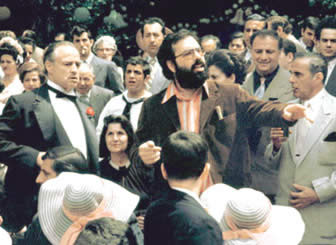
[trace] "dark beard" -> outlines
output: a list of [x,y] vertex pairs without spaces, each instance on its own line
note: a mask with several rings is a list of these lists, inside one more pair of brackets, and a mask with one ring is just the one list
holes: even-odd
[[[175,77],[181,87],[185,89],[196,89],[201,87],[204,83],[208,77],[207,68],[205,64],[200,60],[197,60],[192,66],[190,70],[186,68],[182,68],[180,67],[175,63],[176,70]],[[203,72],[195,72],[193,71],[196,65],[198,65],[199,64],[203,64],[205,68]]]

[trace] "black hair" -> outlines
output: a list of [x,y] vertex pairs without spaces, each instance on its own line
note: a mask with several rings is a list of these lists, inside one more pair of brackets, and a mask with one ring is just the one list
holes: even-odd
[[74,36],[78,36],[78,37],[82,35],[83,33],[87,33],[88,34],[88,38],[91,39],[92,39],[92,35],[90,30],[87,27],[83,26],[75,25],[72,29],[70,33],[72,39],[73,41]]
[[141,26],[141,32],[143,36],[144,34],[144,29],[145,25],[149,24],[153,24],[157,23],[161,25],[162,27],[162,34],[164,35],[166,34],[165,29],[165,23],[161,18],[155,17],[150,17],[146,19],[145,19],[142,25]]
[[224,49],[220,49],[212,52],[211,52],[207,58],[207,63],[208,67],[212,66],[213,65],[217,67],[219,69],[228,77],[230,77],[233,73],[235,76],[235,83],[237,83],[241,84],[245,81],[246,71],[245,66],[242,60],[240,60],[239,56],[233,54],[229,51]]
[[321,33],[323,29],[336,29],[336,17],[330,16],[323,18],[319,24],[316,29],[316,33],[315,33],[317,41],[318,40],[320,40]]
[[302,24],[301,23],[301,27],[304,31],[307,27],[308,28],[315,31],[316,30],[318,25],[320,21],[319,18],[311,16],[310,16],[306,18],[305,18]]
[[104,118],[104,126],[100,137],[99,146],[99,156],[105,158],[110,156],[110,153],[107,147],[105,137],[109,124],[114,123],[120,123],[121,126],[123,130],[125,130],[128,137],[128,143],[127,147],[125,151],[129,155],[129,151],[133,144],[135,139],[135,136],[134,131],[132,125],[128,119],[125,116],[121,115],[109,115]]
[[194,32],[184,29],[182,29],[174,33],[168,34],[163,41],[158,53],[157,57],[162,68],[164,76],[168,79],[172,80],[174,79],[174,75],[173,74],[169,69],[166,63],[167,63],[168,60],[174,61],[175,59],[175,52],[173,48],[173,45],[177,43],[177,42],[186,38],[189,36],[193,37],[199,44],[199,40],[197,36]]
[[287,53],[292,53],[294,57],[295,55],[297,50],[296,47],[295,43],[292,41],[287,39],[283,39],[282,48],[283,52],[287,55],[289,54]]
[[74,244],[75,245],[137,245],[136,240],[134,235],[129,225],[123,222],[114,219],[112,218],[104,217],[88,222],[84,228],[80,233]]
[[277,32],[276,32],[272,30],[262,30],[255,32],[251,37],[251,46],[253,46],[253,43],[256,37],[264,38],[268,37],[272,37],[274,39],[278,41],[278,49],[281,51],[283,43],[282,45],[283,39],[278,36]]
[[50,159],[54,160],[53,165],[52,163],[52,168],[56,173],[58,175],[63,172],[87,173],[89,173],[89,170],[87,161],[83,154],[82,155],[81,151],[76,148],[66,145],[68,146],[60,146],[54,147],[47,151],[47,153],[42,156],[42,160]]
[[197,179],[202,173],[204,169],[207,159],[208,150],[208,146],[205,140],[199,135],[195,133],[184,131],[179,131],[170,135],[164,143],[162,147],[162,161],[169,179],[181,180],[192,179]]
[[145,77],[151,73],[151,68],[149,62],[147,61],[143,58],[139,56],[135,56],[131,57],[125,62],[124,69],[126,73],[126,68],[128,64],[135,65],[141,65],[143,70],[144,76]]

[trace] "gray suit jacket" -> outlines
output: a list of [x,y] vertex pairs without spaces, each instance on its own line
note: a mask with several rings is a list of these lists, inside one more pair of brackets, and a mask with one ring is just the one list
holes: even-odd
[[336,66],[335,66],[331,74],[325,87],[328,92],[329,93],[334,96],[336,96]]
[[[270,143],[270,127],[265,127],[261,128],[255,128],[251,129],[252,136],[249,137],[253,139],[249,142],[256,145],[251,149],[255,149],[252,153],[252,166],[251,170],[252,178],[252,187],[258,190],[262,191],[266,194],[275,194],[277,189],[277,172],[273,170],[268,168],[264,163],[264,154],[266,146]],[[266,101],[276,99],[281,102],[286,102],[294,99],[292,88],[289,82],[290,73],[280,67],[277,73],[267,88],[262,99]],[[254,94],[254,77],[253,73],[248,74],[246,80],[242,86],[252,95]]]
[[113,91],[94,85],[91,90],[90,96],[89,99],[90,104],[93,108],[95,113],[94,117],[95,121],[95,126],[97,126],[99,118],[100,115],[107,102],[115,95]]
[[101,87],[104,87],[113,91],[114,93],[119,94],[123,92],[124,88],[120,74],[118,72],[116,64],[114,62],[110,62],[102,59],[94,55],[92,60],[90,64],[93,68],[95,76],[95,85],[97,85]]
[[271,167],[279,170],[279,189],[276,198],[276,203],[282,205],[289,205],[290,193],[293,189],[292,184],[294,183],[313,188],[316,192],[320,199],[320,203],[316,203],[305,208],[299,210],[305,223],[306,228],[302,244],[336,244],[336,230],[334,225],[336,218],[336,159],[335,155],[336,141],[326,142],[325,138],[332,133],[336,133],[336,98],[326,93],[323,99],[323,103],[322,108],[314,123],[307,133],[307,138],[305,147],[305,152],[299,157],[295,156],[297,124],[291,128],[292,133],[289,137],[287,141],[283,143],[278,153],[274,157],[272,154],[273,144],[268,145],[265,155],[266,162]]

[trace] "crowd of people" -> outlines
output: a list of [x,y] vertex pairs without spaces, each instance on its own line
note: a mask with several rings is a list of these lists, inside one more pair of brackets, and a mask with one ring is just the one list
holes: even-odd
[[36,46],[36,32],[27,29],[19,38],[11,31],[0,30],[0,173],[1,180],[0,205],[0,243],[36,245],[81,244],[138,244],[201,244],[292,245],[296,244],[317,245],[336,244],[336,229],[332,222],[336,219],[336,161],[334,157],[336,137],[336,17],[307,17],[300,27],[301,38],[297,39],[293,34],[293,27],[284,16],[272,16],[266,19],[258,14],[252,14],[246,18],[242,31],[237,27],[224,46],[219,38],[211,34],[199,38],[195,33],[184,28],[172,33],[161,18],[150,17],[139,27],[136,44],[139,48],[139,56],[123,57],[114,38],[108,35],[94,38],[86,26],[73,26],[68,38],[66,33],[55,33],[55,41],[43,48]]

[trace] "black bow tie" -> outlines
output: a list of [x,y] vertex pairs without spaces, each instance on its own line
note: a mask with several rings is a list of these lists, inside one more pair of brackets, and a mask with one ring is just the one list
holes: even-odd
[[65,93],[58,90],[48,85],[48,90],[50,90],[54,92],[55,94],[56,92],[56,98],[67,98],[71,101],[75,103],[77,98],[76,96],[72,95],[65,94]]

